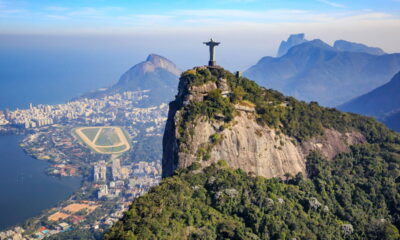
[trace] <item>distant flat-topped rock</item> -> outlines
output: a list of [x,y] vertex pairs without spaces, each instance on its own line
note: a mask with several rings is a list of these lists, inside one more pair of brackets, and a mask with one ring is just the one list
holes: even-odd
[[290,48],[291,48],[298,45],[308,41],[304,38],[305,36],[304,32],[299,34],[294,34],[290,35],[287,41],[282,41],[279,48],[277,55],[277,57],[280,57],[286,54]]
[[360,43],[356,43],[343,40],[336,40],[333,47],[340,51],[357,52],[367,53],[373,55],[381,55],[386,54],[382,49],[375,47],[370,47]]

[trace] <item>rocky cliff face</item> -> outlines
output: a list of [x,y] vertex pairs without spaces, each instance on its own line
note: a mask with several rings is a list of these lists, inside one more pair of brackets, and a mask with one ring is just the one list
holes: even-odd
[[[257,121],[258,115],[254,104],[244,101],[234,104],[233,117],[229,122],[225,121],[222,113],[215,114],[214,118],[199,114],[187,120],[187,115],[190,110],[187,106],[197,105],[206,99],[211,92],[219,91],[224,98],[229,98],[233,94],[226,79],[222,78],[212,81],[194,85],[190,85],[187,78],[181,77],[177,98],[171,103],[163,141],[163,177],[171,175],[176,169],[188,167],[196,162],[205,167],[220,160],[225,160],[233,168],[240,168],[249,173],[270,178],[275,177],[282,177],[287,173],[294,175],[300,172],[306,175],[306,157],[311,151],[318,150],[329,159],[339,153],[348,151],[350,145],[365,142],[364,136],[356,131],[340,132],[334,129],[324,128],[322,134],[301,142],[292,137],[283,134],[280,130],[261,124]],[[197,71],[202,68],[198,68],[190,71]],[[185,129],[181,129],[183,125]]]

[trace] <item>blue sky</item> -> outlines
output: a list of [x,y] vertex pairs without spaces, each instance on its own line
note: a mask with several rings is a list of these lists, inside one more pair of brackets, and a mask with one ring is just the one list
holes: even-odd
[[147,29],[155,30],[168,29],[218,27],[251,27],[275,23],[327,23],[335,21],[347,20],[367,21],[400,20],[400,0],[354,0],[350,1],[340,0],[215,0],[196,1],[180,0],[175,1],[159,0],[138,1],[118,0],[11,0],[0,0],[0,32],[5,33],[63,33],[86,32],[129,32]]
[[[208,63],[208,48],[201,43],[212,37],[222,43],[216,50],[218,64],[232,71],[248,69],[264,56],[275,56],[280,43],[293,33],[305,33],[308,40],[318,38],[330,44],[339,39],[362,43],[381,48],[389,53],[400,52],[400,0],[205,0],[199,1],[191,0],[35,0],[0,0],[0,90],[2,90],[0,102],[15,102],[14,88],[20,90],[23,96],[20,104],[26,107],[33,100],[28,96],[44,96],[34,103],[48,103],[61,100],[56,96],[65,95],[65,99],[95,88],[106,86],[117,80],[123,72],[144,59],[151,53],[159,54],[172,60],[181,70]],[[49,88],[54,90],[53,94],[45,93]],[[55,98],[49,99],[52,94]]]
[[[107,51],[124,53],[129,49],[130,56],[135,55],[139,61],[149,53],[154,52],[170,57],[183,67],[189,67],[194,63],[200,63],[206,58],[207,53],[201,43],[211,37],[223,42],[219,49],[219,59],[233,69],[246,69],[262,57],[267,55],[274,56],[281,41],[293,33],[305,33],[308,40],[318,38],[330,44],[339,38],[382,48],[389,53],[400,52],[400,0],[205,0],[201,1],[191,0],[71,0],[0,0],[0,48],[14,49],[53,48],[73,49],[77,51],[83,50],[90,52]],[[192,52],[191,56],[186,55],[188,51]]]

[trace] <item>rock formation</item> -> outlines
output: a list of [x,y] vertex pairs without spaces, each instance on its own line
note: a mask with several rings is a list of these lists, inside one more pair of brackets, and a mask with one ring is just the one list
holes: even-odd
[[[258,115],[254,104],[244,101],[233,105],[234,111],[233,118],[229,121],[224,121],[224,114],[218,113],[212,119],[200,113],[189,119],[186,115],[193,111],[189,106],[196,106],[207,98],[210,93],[219,91],[225,99],[233,94],[226,79],[220,77],[215,81],[206,81],[193,85],[188,81],[189,77],[183,75],[180,80],[178,92],[175,101],[171,102],[163,140],[163,177],[170,176],[176,169],[188,167],[196,162],[205,167],[221,160],[226,160],[232,168],[241,168],[247,172],[266,177],[282,177],[287,173],[294,175],[300,172],[306,175],[306,157],[312,151],[317,150],[329,159],[339,153],[348,151],[351,145],[365,142],[365,137],[357,131],[340,132],[334,129],[323,128],[323,134],[301,142],[292,137],[285,135],[278,129],[261,124],[257,121]],[[197,75],[199,71],[208,71],[207,69],[200,67],[187,71]],[[217,76],[209,76],[210,79]]]
[[127,91],[150,90],[149,95],[150,97],[144,102],[148,105],[155,105],[172,100],[176,92],[176,86],[178,82],[178,78],[181,72],[172,61],[168,60],[168,59],[156,54],[150,54],[146,60],[133,66],[121,76],[118,82],[109,88],[91,93],[90,93],[82,97],[100,97],[108,94],[121,93]]
[[305,39],[305,34],[303,33],[299,33],[301,34],[294,34],[290,35],[287,41],[282,41],[280,45],[278,50],[277,57],[280,57],[284,55],[293,47],[308,41],[308,40]]
[[373,55],[382,55],[386,53],[381,49],[376,47],[370,47],[363,44],[351,42],[343,40],[336,40],[333,47],[340,51],[354,52],[358,52],[365,53]]

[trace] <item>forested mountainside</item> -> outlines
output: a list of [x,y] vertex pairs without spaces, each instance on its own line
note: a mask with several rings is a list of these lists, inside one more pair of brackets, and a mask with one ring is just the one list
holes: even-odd
[[[198,67],[185,72],[181,76],[178,95],[170,105],[170,112],[164,136],[163,168],[168,171],[160,185],[154,188],[150,192],[134,201],[129,211],[105,234],[104,239],[398,239],[400,223],[399,209],[400,205],[399,185],[400,165],[400,136],[373,119],[318,106],[315,102],[308,104],[283,95],[275,91],[262,88],[248,79],[233,75],[221,68]],[[292,144],[293,148],[303,152],[304,170],[279,174],[265,178],[263,172],[251,171],[236,162],[237,158],[228,149],[226,158],[217,159],[232,141],[238,144],[236,154],[264,151],[257,148],[243,150],[241,141],[234,138],[244,132],[249,136],[245,140],[257,137],[264,138],[265,144],[284,152],[286,144]],[[234,128],[244,116],[248,119],[250,128]],[[193,140],[210,133],[205,144],[192,144]],[[273,154],[263,162],[275,159]],[[214,133],[204,126],[212,126]],[[253,128],[254,121],[260,128]],[[202,131],[196,130],[196,126],[201,126]],[[280,138],[282,144],[275,145]],[[342,142],[332,143],[339,138]]]
[[375,144],[366,144],[352,148],[350,153],[342,154],[329,161],[317,153],[309,155],[307,165],[308,179],[299,174],[281,179],[250,176],[240,169],[232,170],[223,161],[206,168],[202,171],[198,171],[199,164],[194,164],[187,169],[180,170],[172,177],[164,179],[160,185],[135,201],[123,218],[105,235],[104,239],[305,239],[399,239],[399,185],[398,181],[400,157],[400,141],[395,143]]

